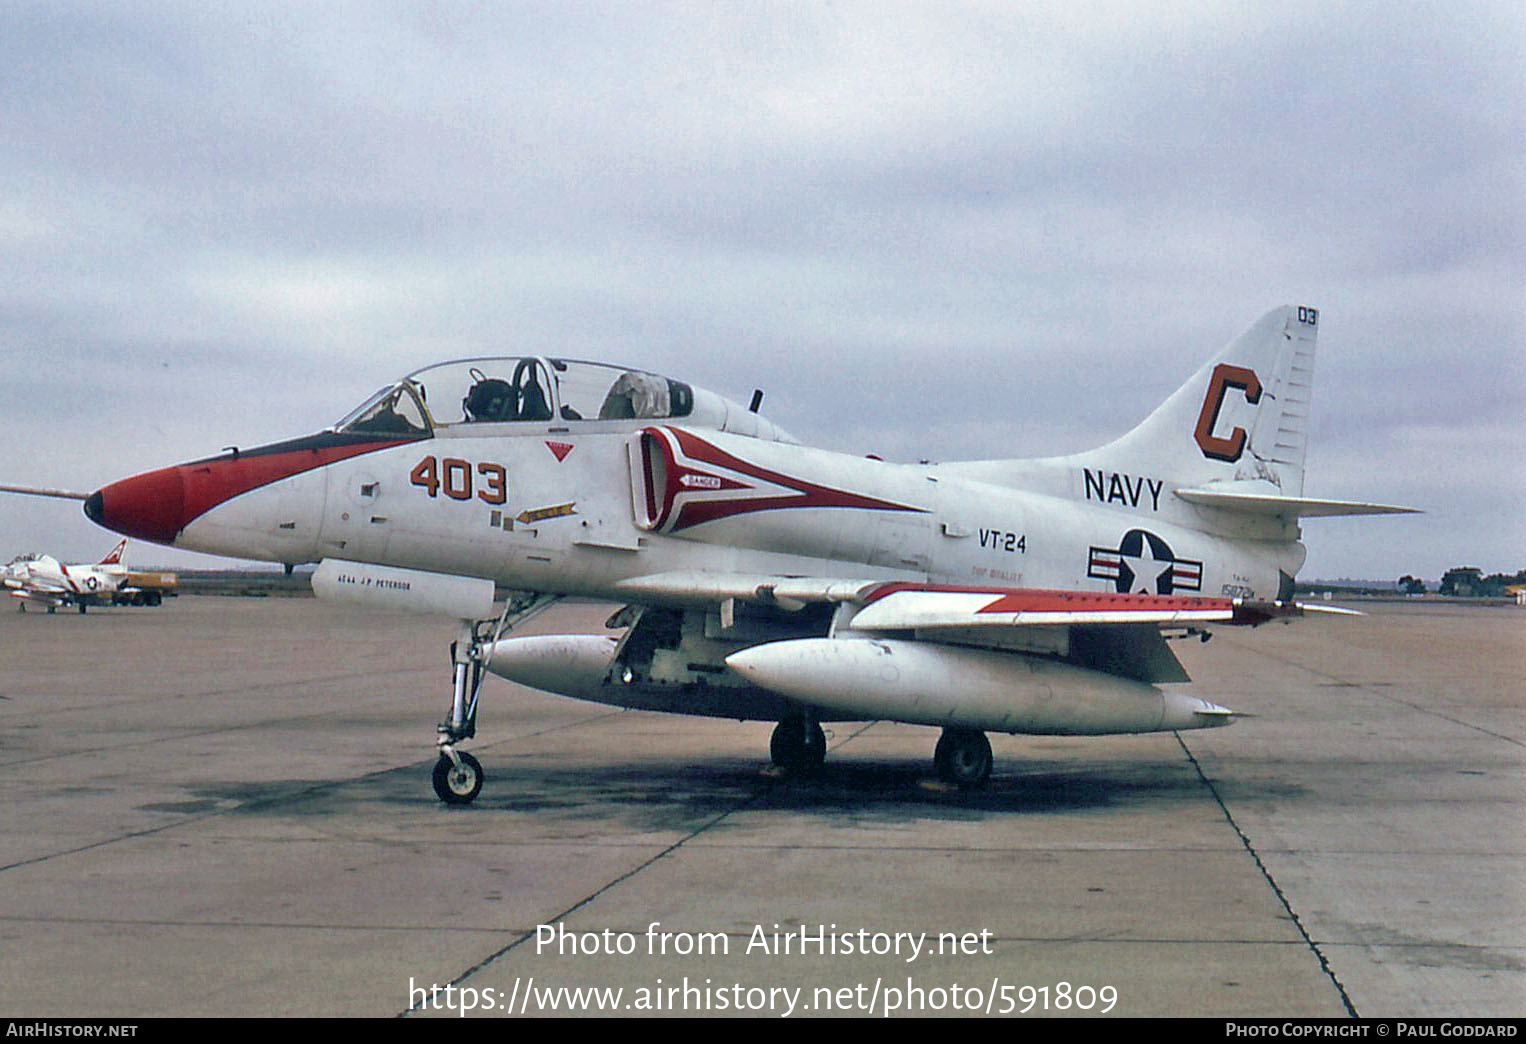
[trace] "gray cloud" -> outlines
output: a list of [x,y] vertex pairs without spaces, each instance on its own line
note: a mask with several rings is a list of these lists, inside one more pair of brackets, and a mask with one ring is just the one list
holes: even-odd
[[[1520,391],[1526,371],[1522,316],[1523,16],[1514,4],[1280,6],[1271,13],[1225,8],[972,4],[711,6],[331,4],[327,5],[17,4],[0,16],[0,266],[0,403],[8,422],[0,479],[90,488],[129,472],[322,427],[382,382],[437,357],[525,351],[614,358],[672,373],[740,398],[762,385],[770,413],[809,442],[903,459],[1058,453],[1101,442],[1134,423],[1220,345],[1275,304],[1308,301],[1324,310],[1310,492],[1418,503],[1427,519],[1309,524],[1309,574],[1439,572],[1463,559],[1493,570],[1522,566]],[[88,558],[106,536],[55,506],[2,500],[0,556],[35,548]]]

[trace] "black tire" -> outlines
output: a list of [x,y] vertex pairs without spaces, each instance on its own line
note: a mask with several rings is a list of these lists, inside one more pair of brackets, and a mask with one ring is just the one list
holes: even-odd
[[962,790],[978,790],[986,787],[992,774],[993,757],[990,745],[984,733],[974,729],[945,729],[935,749],[935,763],[939,777],[943,782],[955,785]]
[[770,743],[770,754],[772,762],[778,767],[795,772],[811,772],[819,769],[824,761],[826,740],[824,732],[818,722],[795,718],[779,722],[772,735]]
[[465,805],[471,803],[481,791],[485,779],[481,765],[472,755],[462,752],[457,752],[462,767],[458,769],[450,756],[442,755],[436,763],[432,775],[432,783],[436,794],[443,803],[454,805]]

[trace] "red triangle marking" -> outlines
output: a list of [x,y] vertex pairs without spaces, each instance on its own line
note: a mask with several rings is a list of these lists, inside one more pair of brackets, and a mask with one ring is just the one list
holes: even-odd
[[574,444],[559,442],[546,441],[546,445],[556,457],[559,462],[564,461],[574,448]]

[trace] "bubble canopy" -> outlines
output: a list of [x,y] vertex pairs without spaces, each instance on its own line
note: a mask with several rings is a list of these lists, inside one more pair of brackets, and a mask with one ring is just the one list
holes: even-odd
[[333,427],[340,432],[408,437],[510,433],[520,431],[622,430],[638,426],[628,422],[668,421],[789,442],[796,441],[763,417],[721,396],[663,376],[604,363],[541,357],[493,357],[456,360],[425,367],[376,392]]

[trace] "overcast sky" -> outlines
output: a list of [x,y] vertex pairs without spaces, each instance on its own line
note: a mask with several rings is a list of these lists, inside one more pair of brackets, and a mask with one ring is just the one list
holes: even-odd
[[[1132,426],[1226,342],[1278,304],[1315,304],[1322,316],[1307,494],[1418,505],[1426,516],[1306,522],[1307,577],[1425,575],[1466,563],[1493,572],[1526,568],[1526,118],[1526,8],[1522,4],[886,3],[66,3],[9,1],[0,12],[0,481],[91,490],[126,474],[324,428],[389,379],[442,357],[543,352],[616,361],[671,374],[742,400],[765,388],[764,412],[809,444],[903,460],[1053,455],[1099,445]],[[115,542],[71,504],[0,495],[0,561],[33,550],[93,561]],[[217,564],[139,544],[135,564]]]

